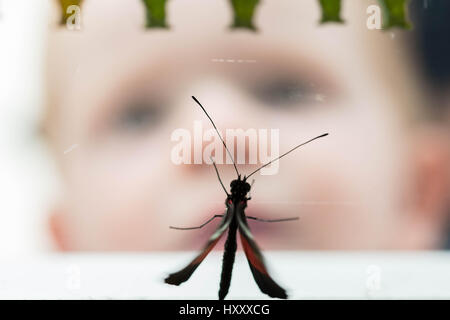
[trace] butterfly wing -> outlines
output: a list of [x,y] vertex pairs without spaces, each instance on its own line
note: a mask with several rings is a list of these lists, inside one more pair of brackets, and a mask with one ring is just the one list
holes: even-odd
[[254,239],[247,224],[245,217],[244,210],[237,207],[238,211],[236,215],[242,244],[252,273],[256,283],[262,292],[272,297],[286,299],[287,297],[286,291],[277,284],[270,276],[265,265],[263,256]]
[[227,212],[218,228],[210,238],[204,248],[186,267],[179,271],[171,274],[165,279],[166,283],[174,285],[179,285],[189,279],[193,273],[208,254],[213,248],[226,230],[228,228],[233,216],[232,204],[227,204]]

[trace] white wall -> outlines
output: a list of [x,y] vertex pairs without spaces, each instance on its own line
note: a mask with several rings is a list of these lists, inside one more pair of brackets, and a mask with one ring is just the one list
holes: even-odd
[[7,256],[27,255],[49,247],[49,243],[43,220],[53,183],[49,178],[53,176],[40,141],[37,130],[44,98],[43,63],[45,44],[45,37],[49,23],[48,18],[48,0],[0,0],[0,258]]

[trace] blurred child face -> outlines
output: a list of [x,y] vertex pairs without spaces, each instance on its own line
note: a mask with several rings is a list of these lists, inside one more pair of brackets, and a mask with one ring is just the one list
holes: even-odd
[[[246,214],[268,219],[299,216],[300,221],[277,223],[248,222],[263,249],[340,249],[425,248],[439,245],[443,191],[424,205],[418,194],[412,132],[406,125],[410,110],[414,110],[420,100],[398,40],[383,32],[367,30],[365,8],[352,1],[345,1],[343,15],[347,24],[318,26],[320,9],[316,1],[264,1],[257,10],[255,23],[259,29],[258,33],[227,29],[232,13],[226,1],[197,0],[169,2],[167,7],[170,30],[143,30],[139,25],[144,17],[141,1],[124,1],[99,0],[86,2],[82,8],[83,32],[57,31],[51,35],[50,68],[52,98],[55,108],[51,113],[50,129],[64,183],[64,195],[52,215],[51,224],[54,236],[61,248],[69,250],[171,250],[196,249],[211,234],[218,220],[199,230],[181,231],[169,229],[169,225],[187,227],[199,225],[215,214],[223,214],[225,197],[211,165],[175,165],[171,160],[171,150],[177,144],[170,139],[173,131],[181,127],[192,131],[194,120],[202,121],[204,131],[212,127],[190,96],[195,95],[204,105],[220,129],[237,128],[280,129],[280,153],[317,135],[328,132],[329,136],[299,149],[280,161],[278,174],[268,176],[256,175]],[[218,165],[225,187],[236,177],[232,165]],[[240,173],[249,174],[257,165],[239,165]],[[73,144],[78,146],[65,153]]]

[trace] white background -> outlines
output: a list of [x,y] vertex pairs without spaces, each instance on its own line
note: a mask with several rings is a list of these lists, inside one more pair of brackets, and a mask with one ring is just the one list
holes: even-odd
[[0,257],[26,255],[49,248],[49,241],[46,237],[45,215],[51,190],[54,188],[54,181],[49,180],[53,175],[38,134],[39,118],[43,109],[42,103],[44,99],[43,62],[45,51],[45,37],[48,24],[46,17],[48,13],[48,0],[0,0]]
[[[174,272],[185,266],[194,256],[194,252],[172,253],[132,254],[79,254],[42,256],[38,259],[24,259],[16,261],[0,261],[2,271],[0,275],[0,299],[20,298],[25,299],[218,299],[218,294],[222,256],[220,252],[213,251],[203,262],[188,281],[178,287],[165,284],[163,280],[170,272]],[[346,252],[265,252],[271,276],[286,290],[291,299],[450,299],[450,278],[447,273],[450,268],[450,256],[447,252],[374,253]],[[243,252],[239,251],[236,257],[230,289],[227,299],[271,299],[260,292],[253,279]]]

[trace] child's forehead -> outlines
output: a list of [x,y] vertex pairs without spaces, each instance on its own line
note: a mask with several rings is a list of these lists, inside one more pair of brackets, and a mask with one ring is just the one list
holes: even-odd
[[[392,47],[398,43],[379,31],[369,31],[366,27],[367,14],[359,1],[345,1],[342,14],[347,23],[319,25],[321,11],[317,1],[280,0],[262,1],[257,10],[254,21],[259,31],[255,33],[247,30],[230,30],[233,13],[228,3],[221,0],[201,0],[169,1],[166,8],[169,29],[144,29],[145,9],[141,1],[103,0],[82,2],[82,31],[68,31],[62,27],[50,33],[49,61],[48,65],[51,94],[61,108],[60,100],[69,100],[71,91],[76,96],[80,95],[79,87],[88,95],[94,95],[97,91],[91,89],[93,85],[107,87],[107,83],[146,66],[163,69],[164,73],[177,68],[201,65],[212,70],[220,65],[211,63],[212,59],[242,58],[252,60],[277,60],[280,66],[293,60],[276,52],[289,52],[300,60],[309,61],[303,57],[310,57],[332,72],[351,78],[353,72],[364,72],[366,65],[377,60],[391,58]],[[375,68],[376,73],[382,73],[383,68]]]
[[[372,49],[383,37],[374,37],[375,32],[369,33],[365,25],[366,15],[360,4],[354,1],[346,2],[342,14],[346,19],[346,24],[335,24],[319,25],[321,10],[317,1],[279,0],[262,1],[256,10],[255,23],[259,31],[255,33],[247,30],[231,30],[229,26],[234,18],[230,4],[221,0],[205,0],[169,1],[166,10],[169,29],[145,29],[145,8],[141,1],[124,1],[98,0],[82,2],[82,32],[65,30],[63,25],[50,34],[50,62],[57,73],[68,70],[72,74],[83,65],[89,70],[89,64],[97,65],[103,61],[126,59],[128,53],[147,55],[148,59],[157,58],[169,51],[179,53],[179,59],[183,59],[183,54],[194,51],[200,58],[203,53],[216,56],[207,58],[222,58],[233,53],[237,56],[242,53],[245,55],[245,49],[264,50],[259,44],[264,43],[266,47],[289,46],[311,56],[324,56],[332,50],[338,55],[339,51],[347,54],[362,54],[360,47],[370,42]],[[385,43],[378,45],[377,49],[390,44],[384,39]],[[65,76],[61,75],[59,81]]]

